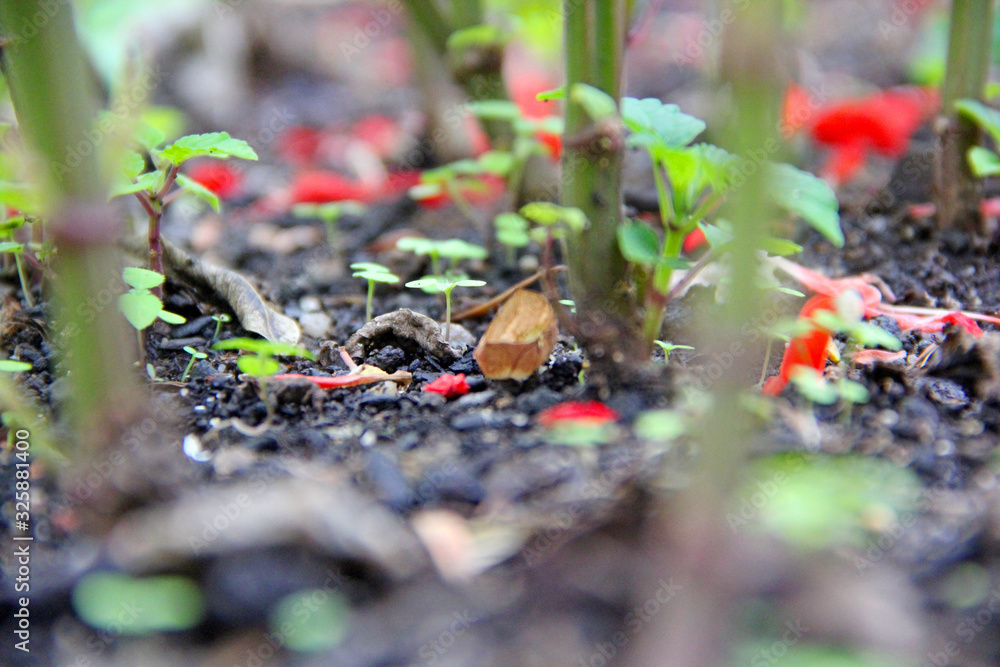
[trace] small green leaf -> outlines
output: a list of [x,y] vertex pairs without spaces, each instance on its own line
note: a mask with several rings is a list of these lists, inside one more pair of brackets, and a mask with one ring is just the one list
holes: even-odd
[[487,48],[504,45],[506,41],[505,34],[498,27],[487,24],[480,24],[457,30],[450,34],[446,43],[446,47],[450,55],[458,57],[466,50],[471,49]]
[[186,323],[186,319],[182,316],[165,310],[160,310],[156,317],[170,324],[178,325]]
[[587,222],[585,214],[579,209],[574,207],[565,207],[549,202],[531,202],[520,209],[520,214],[535,223],[544,226],[551,226],[561,222],[565,223],[569,228],[575,231],[582,231],[586,226]]
[[130,181],[134,181],[142,172],[146,165],[144,157],[136,151],[130,151],[123,160],[122,165],[122,169]]
[[4,360],[0,360],[0,372],[6,372],[11,373],[27,371],[32,369],[32,364],[26,362],[15,360],[8,359]]
[[156,171],[140,174],[134,181],[123,179],[112,185],[109,194],[109,199],[115,197],[143,191],[153,192],[157,189],[160,178],[160,173]]
[[0,242],[0,253],[14,253],[14,254],[23,252],[24,248],[24,244],[14,242],[6,241],[4,242]]
[[977,123],[981,128],[989,133],[995,142],[1000,143],[1000,111],[974,100],[968,99],[955,101],[955,108],[959,113]]
[[442,291],[450,281],[433,277],[427,277],[405,283],[405,287],[410,288],[417,288],[422,289],[433,288],[437,291]]
[[488,258],[488,253],[486,249],[480,246],[466,242],[460,239],[449,239],[437,243],[437,249],[440,256],[451,259],[476,259],[481,260]]
[[969,149],[967,156],[968,163],[973,174],[979,178],[983,178],[995,175],[1000,174],[1000,157],[992,151],[982,147],[976,146]]
[[790,379],[800,393],[807,398],[817,404],[828,405],[835,403],[839,397],[839,393],[835,387],[824,379],[821,372],[805,366],[798,366],[792,371]]
[[661,260],[660,247],[661,243],[659,237],[654,230],[645,224],[629,221],[618,226],[618,243],[623,256],[628,261],[646,267],[653,267]]
[[546,91],[539,92],[536,96],[537,101],[543,101],[560,100],[565,98],[565,86],[560,86],[560,87]]
[[521,112],[517,104],[511,101],[501,100],[486,100],[482,101],[472,102],[468,105],[473,114],[484,119],[514,121],[522,116]]
[[655,98],[640,99],[625,97],[622,101],[622,115],[624,123],[634,134],[630,142],[634,145],[638,144],[649,145],[657,144],[667,147],[681,148],[689,144],[706,129],[706,124],[698,118],[682,113],[677,105],[666,104]]
[[203,359],[207,358],[207,354],[199,351],[191,346],[184,346],[182,349],[190,355],[197,359]]
[[[141,146],[147,149],[153,149],[161,144],[166,140],[166,136],[162,130],[149,124],[140,122],[136,128],[134,136],[137,143]],[[113,114],[108,114],[113,118]]]
[[142,330],[149,326],[156,320],[160,313],[163,305],[160,299],[146,290],[136,290],[120,295],[118,301],[119,308],[135,329]]
[[212,346],[212,350],[240,350],[258,354],[280,356],[293,356],[315,360],[315,355],[305,348],[285,343],[274,342],[263,339],[241,337],[219,341]]
[[270,624],[273,632],[285,638],[285,645],[292,650],[305,653],[315,653],[328,650],[340,644],[346,636],[350,617],[349,601],[341,594],[335,591],[318,588],[314,590],[304,590],[283,597],[272,613]]
[[[87,575],[74,587],[72,597],[73,605],[79,617],[92,628],[120,635],[133,636],[184,630],[194,627],[203,617],[203,598],[200,590],[195,582],[185,576],[169,575],[135,578],[122,574],[101,572]],[[130,613],[122,613],[127,608]]]
[[490,150],[479,156],[478,161],[480,168],[487,173],[503,177],[507,176],[510,172],[515,162],[515,158],[511,153],[506,151]]
[[599,121],[616,116],[618,111],[617,105],[614,98],[605,92],[588,84],[578,83],[573,85],[571,93],[571,99],[582,106],[592,120]]
[[485,286],[487,283],[481,280],[467,279],[455,281],[450,285],[453,287],[478,287]]
[[636,420],[634,427],[636,435],[645,440],[656,442],[669,442],[684,434],[687,427],[685,418],[678,411],[663,409],[643,411]]
[[164,276],[154,271],[137,267],[126,267],[123,271],[123,280],[132,287],[138,289],[144,289],[148,290],[163,284],[165,280]]
[[246,355],[240,357],[237,362],[238,369],[245,374],[257,377],[265,377],[276,374],[281,368],[279,363],[272,358],[253,355]]
[[439,196],[443,193],[443,188],[440,183],[432,182],[422,183],[412,187],[408,191],[408,195],[414,200],[419,201]]
[[349,268],[355,271],[369,272],[376,273],[380,273],[392,275],[391,269],[381,264],[373,262],[356,262],[351,264]]
[[209,204],[214,211],[218,212],[220,207],[219,197],[215,193],[196,181],[183,174],[177,174],[176,181],[179,187],[188,193],[193,195]]
[[216,132],[204,134],[190,135],[182,137],[159,152],[162,157],[175,165],[180,165],[185,161],[194,157],[203,156],[223,159],[233,157],[251,160],[257,160],[258,156],[246,141],[232,138],[227,132]]
[[391,273],[379,271],[359,271],[352,274],[352,277],[357,277],[376,282],[393,284],[394,283],[398,283],[400,279],[395,275]]
[[784,256],[798,253],[803,250],[802,246],[788,240],[774,237],[765,237],[762,241],[762,246],[765,251],[772,255]]
[[768,190],[779,205],[789,211],[802,217],[805,221],[822,234],[837,247],[843,247],[845,240],[841,229],[839,215],[839,205],[834,191],[826,182],[810,173],[797,169],[791,165],[782,163],[770,166],[768,176]]
[[699,226],[702,230],[708,243],[712,249],[718,251],[733,241],[734,237],[732,233],[728,229],[724,229],[722,225],[728,225],[727,221],[718,219],[717,224],[700,223]]
[[436,251],[436,243],[429,239],[411,236],[407,236],[398,240],[396,244],[396,249],[413,252],[418,255],[424,255],[429,254],[433,251]]
[[41,207],[38,190],[30,185],[6,181],[0,181],[0,204],[28,213],[38,213]]

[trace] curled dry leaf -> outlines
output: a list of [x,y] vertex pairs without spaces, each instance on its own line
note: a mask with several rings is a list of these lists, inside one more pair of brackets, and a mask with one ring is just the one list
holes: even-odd
[[547,359],[555,344],[558,333],[556,316],[548,301],[541,293],[525,290],[517,290],[498,312],[474,351],[474,357],[486,377],[492,379],[507,379],[524,380],[533,374]]
[[178,275],[188,282],[207,288],[231,306],[241,325],[247,331],[259,334],[269,341],[293,345],[298,343],[301,336],[299,325],[292,319],[276,311],[269,306],[246,278],[231,270],[215,266],[189,255],[163,238],[163,258],[168,271]]

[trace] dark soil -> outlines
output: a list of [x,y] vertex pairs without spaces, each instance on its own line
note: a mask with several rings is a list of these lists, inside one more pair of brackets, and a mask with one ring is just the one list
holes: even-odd
[[[396,665],[602,665],[647,638],[666,599],[684,602],[669,576],[654,583],[656,530],[697,454],[684,439],[664,447],[635,436],[633,424],[642,411],[672,405],[681,387],[702,376],[711,361],[698,352],[692,317],[714,303],[714,286],[695,287],[670,307],[665,338],[697,349],[675,351],[664,366],[661,353],[627,385],[608,387],[589,375],[584,355],[564,331],[547,365],[525,382],[486,380],[466,347],[453,359],[439,359],[407,340],[382,339],[355,362],[413,373],[409,387],[381,384],[327,391],[297,380],[261,383],[238,372],[235,352],[209,352],[182,384],[188,345],[205,350],[215,338],[214,315],[226,307],[179,279],[167,283],[166,307],[189,320],[176,328],[158,322],[146,335],[147,359],[157,378],[150,383],[150,417],[106,460],[94,461],[73,483],[58,485],[56,469],[38,464],[33,482],[32,655],[11,649],[16,599],[6,585],[0,605],[3,665],[328,665],[370,667]],[[745,536],[727,558],[740,576],[733,643],[739,646],[781,638],[786,620],[807,626],[810,642],[906,656],[905,664],[1000,665],[1000,622],[994,609],[1000,577],[1000,495],[997,449],[1000,426],[1000,335],[990,329],[979,340],[952,329],[942,334],[903,333],[885,317],[875,323],[902,338],[907,359],[849,371],[870,393],[870,401],[852,408],[812,406],[787,390],[754,448],[756,456],[782,452],[857,454],[885,459],[917,473],[927,499],[899,535],[873,528],[865,548],[803,554],[762,533]],[[244,274],[281,311],[304,324],[304,343],[319,361],[284,360],[287,372],[326,376],[347,370],[336,349],[364,324],[364,284],[345,269],[352,261],[384,261],[408,281],[427,269],[405,256],[371,250],[371,244],[388,232],[410,227],[441,238],[471,234],[455,210],[426,214],[403,197],[341,221],[339,252],[322,242],[323,226],[283,216],[258,216],[251,200],[234,204],[212,259]],[[996,313],[1000,308],[1000,266],[996,239],[978,243],[908,216],[906,204],[927,200],[926,183],[898,180],[844,200],[845,249],[836,251],[812,233],[799,234],[805,252],[794,260],[833,277],[870,273],[881,277],[903,304]],[[105,569],[138,575],[180,573],[196,581],[205,596],[205,616],[193,630],[144,638],[94,630],[77,618],[70,596],[83,575]],[[14,279],[6,280],[1,320],[3,352],[32,364],[21,385],[58,417],[65,384],[56,378],[47,305],[26,309]],[[311,588],[344,598],[351,614],[343,642],[318,653],[292,652],[268,624],[284,596]],[[536,422],[538,413],[565,400],[600,399],[622,416],[601,444],[583,447],[559,444]],[[467,266],[488,287],[455,292],[456,309],[492,297],[527,274],[498,264]],[[378,290],[376,313],[406,308],[440,319],[445,311],[441,297],[393,287]],[[452,400],[421,389],[443,373],[465,373],[470,393]],[[181,242],[215,219],[176,217],[166,233]],[[3,498],[13,499],[15,460],[9,451],[0,456]],[[983,595],[964,607],[954,589],[964,582]],[[489,319],[462,321],[474,340],[482,336]],[[774,313],[794,314],[796,299],[775,300]],[[300,234],[301,241],[275,252],[280,234]],[[14,506],[5,499],[0,522],[10,531]],[[4,576],[9,582],[17,566],[5,547]],[[219,338],[247,335],[236,324],[226,324]],[[758,653],[755,664],[775,664],[778,654]],[[751,349],[764,362],[763,343]]]

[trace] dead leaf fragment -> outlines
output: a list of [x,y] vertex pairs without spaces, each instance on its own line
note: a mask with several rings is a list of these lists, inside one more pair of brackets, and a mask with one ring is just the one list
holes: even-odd
[[498,312],[480,341],[473,355],[486,378],[524,380],[533,374],[548,358],[554,347],[558,333],[556,316],[549,302],[541,293],[525,290],[516,291]]

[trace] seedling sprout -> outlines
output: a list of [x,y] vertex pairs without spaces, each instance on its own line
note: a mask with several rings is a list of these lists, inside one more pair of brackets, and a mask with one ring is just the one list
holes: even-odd
[[368,280],[368,287],[366,303],[366,322],[371,320],[373,315],[373,300],[375,285],[377,283],[386,283],[393,284],[399,282],[399,277],[394,274],[386,267],[380,264],[371,262],[360,262],[349,265],[354,270],[353,277],[359,277]]
[[404,284],[409,288],[418,288],[431,293],[443,291],[446,301],[445,329],[444,336],[445,340],[450,342],[451,305],[450,294],[455,287],[480,287],[486,285],[486,281],[466,279],[455,279],[447,277],[427,277]]

